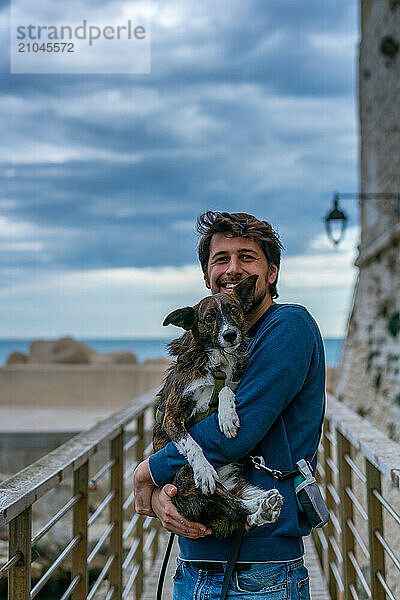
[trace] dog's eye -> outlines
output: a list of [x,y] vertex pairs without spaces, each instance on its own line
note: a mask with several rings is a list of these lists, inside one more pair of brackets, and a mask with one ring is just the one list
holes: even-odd
[[205,322],[207,323],[211,323],[214,319],[214,317],[212,313],[207,313],[204,318]]
[[232,315],[236,316],[239,315],[239,310],[236,306],[232,306],[230,311]]

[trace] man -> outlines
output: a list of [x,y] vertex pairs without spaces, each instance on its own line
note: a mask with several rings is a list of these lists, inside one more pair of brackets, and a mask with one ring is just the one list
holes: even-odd
[[[215,413],[192,427],[190,433],[203,449],[207,459],[215,468],[237,460],[246,460],[250,454],[264,457],[266,466],[284,471],[292,471],[298,459],[312,459],[319,442],[325,406],[325,369],[323,345],[317,325],[305,308],[299,305],[275,303],[282,245],[277,235],[268,223],[244,213],[229,214],[209,211],[198,218],[198,230],[202,235],[199,247],[199,256],[207,288],[213,293],[230,293],[235,284],[252,274],[258,274],[254,304],[248,315],[249,359],[247,368],[236,393],[237,410],[241,425],[236,438],[228,440],[220,431]],[[277,521],[245,533],[227,597],[246,600],[251,598],[305,600],[309,598],[308,573],[303,564],[303,549],[302,536],[309,535],[310,528],[297,505],[292,478],[279,482],[266,472],[255,470],[248,460],[246,472],[247,480],[264,489],[278,488],[284,499],[281,514]],[[134,481],[137,512],[158,517],[167,529],[180,535],[178,566],[174,579],[174,600],[198,598],[212,600],[219,597],[231,540],[218,540],[202,524],[189,522],[178,514],[170,499],[177,491],[169,482],[186,461],[170,443],[136,468]]]

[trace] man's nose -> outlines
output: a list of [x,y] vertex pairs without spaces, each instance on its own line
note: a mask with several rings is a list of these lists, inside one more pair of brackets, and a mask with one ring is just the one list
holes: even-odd
[[232,256],[229,263],[228,267],[226,271],[227,274],[237,274],[242,272],[241,264],[237,256]]

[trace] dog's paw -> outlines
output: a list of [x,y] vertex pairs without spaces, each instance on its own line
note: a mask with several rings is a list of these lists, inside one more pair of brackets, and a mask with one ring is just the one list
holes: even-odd
[[236,437],[240,425],[240,421],[236,411],[235,399],[235,395],[230,388],[226,386],[219,392],[219,400],[218,417],[219,427],[226,437],[230,439]]
[[218,475],[214,468],[208,463],[197,469],[194,469],[194,479],[196,487],[200,488],[203,494],[207,494],[206,495],[214,493],[216,488],[216,482],[218,479]]
[[219,426],[224,435],[229,439],[236,438],[237,434],[240,424],[239,418],[235,410],[235,414],[231,415],[231,420],[225,420],[219,419]]
[[265,496],[261,498],[259,507],[257,511],[247,517],[247,525],[250,527],[258,526],[276,521],[280,514],[283,502],[283,498],[277,489],[273,489],[266,492]]
[[263,519],[267,522],[273,522],[279,517],[283,502],[283,498],[277,489],[273,489],[268,492],[268,496],[263,500],[260,506],[260,512]]

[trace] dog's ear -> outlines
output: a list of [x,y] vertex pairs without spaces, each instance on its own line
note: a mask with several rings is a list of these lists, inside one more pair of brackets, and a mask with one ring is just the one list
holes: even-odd
[[245,313],[247,313],[251,308],[253,303],[256,284],[258,277],[259,276],[255,274],[248,277],[244,280],[237,284],[234,288],[233,292],[240,302],[242,306]]
[[186,330],[191,330],[194,324],[194,315],[195,313],[193,307],[186,307],[184,308],[178,309],[170,313],[165,319],[163,323],[164,327],[170,324],[184,328]]

